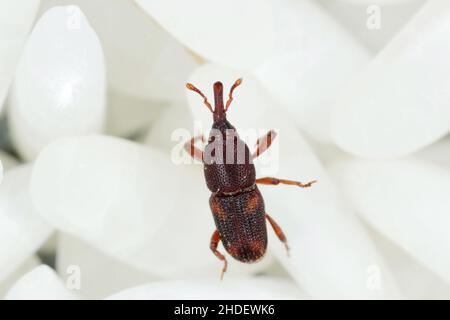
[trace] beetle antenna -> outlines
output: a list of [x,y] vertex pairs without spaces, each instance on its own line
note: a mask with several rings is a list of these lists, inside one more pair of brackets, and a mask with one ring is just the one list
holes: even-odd
[[242,78],[238,78],[232,86],[229,93],[229,98],[226,104],[225,111],[225,113],[228,109],[230,105],[233,100],[233,92],[237,86],[238,87],[242,82]]
[[197,93],[204,99],[204,103],[207,107],[212,113],[214,112],[211,105],[208,101],[207,97],[198,89],[193,85],[191,83],[187,83],[186,85],[187,89],[188,89]]

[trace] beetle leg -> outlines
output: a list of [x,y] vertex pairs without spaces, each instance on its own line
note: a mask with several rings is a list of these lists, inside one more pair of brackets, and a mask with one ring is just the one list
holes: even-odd
[[270,147],[277,134],[274,130],[271,130],[263,137],[258,138],[257,143],[257,147],[256,151],[252,154],[252,159],[255,159]]
[[289,256],[290,249],[287,243],[287,239],[283,232],[281,228],[275,221],[275,220],[266,213],[265,216],[271,225],[275,233],[279,239],[285,246],[287,251],[287,255]]
[[298,181],[289,180],[283,179],[279,179],[271,177],[266,177],[262,178],[256,179],[256,183],[260,184],[271,185],[285,184],[288,185],[295,185],[304,188],[309,187],[313,184],[317,182],[316,180],[311,181],[307,183],[302,183]]
[[224,266],[221,273],[221,279],[222,281],[225,271],[226,273],[227,267],[227,261],[224,255],[220,253],[217,249],[220,239],[220,235],[218,231],[219,230],[215,230],[212,236],[210,244],[210,248],[217,258],[223,261],[224,261]]
[[232,86],[229,93],[229,97],[224,111],[226,112],[228,109],[230,105],[233,100],[233,92],[237,86],[238,87],[242,82],[242,78],[239,79],[238,78]]
[[203,143],[205,140],[203,135],[199,135],[199,136],[194,137],[185,143],[184,146],[185,151],[189,153],[193,158],[199,160],[199,161],[203,161],[203,151],[202,151],[196,147],[195,146],[195,142],[199,140],[201,140]]

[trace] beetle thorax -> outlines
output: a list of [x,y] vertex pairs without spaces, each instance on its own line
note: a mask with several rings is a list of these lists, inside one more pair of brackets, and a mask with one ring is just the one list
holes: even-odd
[[255,181],[255,169],[250,156],[250,151],[245,142],[240,139],[235,128],[225,119],[213,124],[210,134],[208,143],[204,151],[205,176],[208,187],[213,193],[230,193],[253,185]]

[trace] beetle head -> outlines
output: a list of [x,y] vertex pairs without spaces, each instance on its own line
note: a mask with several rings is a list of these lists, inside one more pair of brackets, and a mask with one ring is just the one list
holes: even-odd
[[224,107],[223,92],[223,84],[219,81],[215,82],[213,86],[215,105],[214,109],[213,109],[206,96],[198,89],[193,85],[191,83],[187,83],[186,86],[188,89],[193,91],[197,93],[204,99],[204,103],[213,114],[214,123],[222,121],[226,119],[226,113],[233,99],[232,95],[235,88],[242,83],[242,79],[237,79],[230,89],[229,98],[225,106]]

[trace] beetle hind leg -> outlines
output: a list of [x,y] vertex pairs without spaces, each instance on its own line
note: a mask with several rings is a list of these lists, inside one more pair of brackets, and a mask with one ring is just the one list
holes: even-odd
[[227,261],[224,255],[217,250],[218,245],[220,240],[220,235],[218,231],[219,230],[215,230],[212,236],[210,244],[210,248],[217,258],[223,261],[224,263],[224,265],[221,274],[221,281],[223,278],[224,274],[227,270]]
[[280,226],[276,223],[274,219],[266,213],[265,216],[271,225],[275,233],[279,239],[285,246],[287,253],[288,257],[290,254],[290,250],[289,246],[287,242],[287,239],[285,235]]

